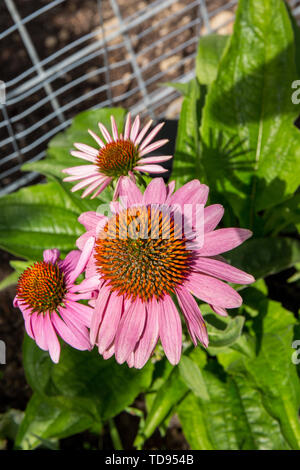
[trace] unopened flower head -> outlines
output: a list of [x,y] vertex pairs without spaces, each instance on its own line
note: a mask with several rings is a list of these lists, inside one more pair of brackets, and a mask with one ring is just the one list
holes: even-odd
[[[91,325],[90,337],[92,344],[97,344],[100,354],[107,359],[114,354],[119,364],[127,361],[128,365],[140,368],[147,362],[159,339],[170,362],[176,365],[180,360],[182,341],[182,329],[180,317],[174,301],[175,297],[184,317],[192,340],[196,346],[198,340],[206,347],[208,343],[207,329],[199,307],[194,297],[208,303],[215,312],[221,315],[227,315],[226,309],[238,307],[243,303],[240,295],[222,280],[242,284],[254,282],[253,277],[219,259],[219,255],[239,245],[252,234],[249,230],[234,228],[214,230],[223,216],[223,207],[217,204],[205,207],[202,227],[205,239],[199,237],[197,222],[197,210],[188,215],[184,214],[184,205],[190,204],[202,207],[207,203],[208,187],[196,180],[185,185],[174,193],[174,183],[165,186],[162,178],[153,179],[143,194],[129,178],[124,178],[120,187],[120,200],[126,199],[128,207],[116,202],[110,206],[115,213],[111,218],[91,211],[83,214],[78,218],[88,231],[78,239],[77,244],[81,250],[91,236],[95,238],[95,249],[86,270],[86,279],[98,277],[98,296],[94,303],[95,307]],[[172,207],[169,217],[164,218],[163,208]],[[189,219],[180,224],[180,218]]]
[[173,156],[156,156],[144,157],[148,154],[164,145],[169,140],[165,139],[152,142],[156,135],[162,127],[164,123],[160,123],[147,135],[152,123],[150,120],[144,128],[141,128],[139,115],[137,116],[132,125],[130,112],[128,113],[123,134],[118,132],[117,126],[114,117],[111,115],[111,123],[112,133],[110,134],[106,127],[102,123],[98,123],[102,138],[89,129],[89,133],[97,143],[98,149],[82,143],[73,143],[77,150],[71,151],[72,156],[91,162],[90,164],[72,167],[62,170],[69,175],[63,181],[73,182],[78,181],[71,191],[75,191],[83,189],[82,197],[92,195],[91,198],[98,196],[111,182],[116,181],[114,199],[117,198],[121,181],[124,176],[130,176],[133,181],[138,173],[152,173],[159,174],[167,171],[159,163],[169,160]]
[[75,284],[76,279],[84,270],[93,248],[93,239],[86,244],[82,253],[77,250],[70,252],[63,261],[59,259],[59,251],[55,249],[44,250],[43,260],[27,268],[19,278],[16,296],[14,300],[14,306],[20,308],[24,318],[26,331],[31,338],[35,340],[38,346],[44,350],[48,350],[53,361],[58,363],[60,354],[60,345],[57,335],[61,336],[66,342],[75,348],[81,350],[91,349],[88,330],[90,326],[92,314],[92,308],[88,306],[78,303],[78,300],[91,298],[93,294],[93,279],[83,281],[81,284]]

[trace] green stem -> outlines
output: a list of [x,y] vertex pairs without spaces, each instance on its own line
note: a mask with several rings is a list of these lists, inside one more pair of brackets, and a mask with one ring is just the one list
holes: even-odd
[[108,422],[109,426],[111,439],[113,443],[115,451],[116,450],[124,450],[123,447],[118,430],[115,423],[113,419],[110,419]]

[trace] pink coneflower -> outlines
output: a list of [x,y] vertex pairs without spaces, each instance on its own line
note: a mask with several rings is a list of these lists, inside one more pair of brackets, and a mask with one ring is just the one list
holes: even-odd
[[43,261],[37,262],[23,272],[18,281],[17,292],[13,305],[20,308],[24,318],[26,331],[31,338],[35,340],[38,346],[42,349],[48,351],[53,362],[58,363],[60,355],[60,345],[57,335],[61,336],[64,341],[76,349],[83,350],[91,349],[88,330],[91,322],[92,308],[79,303],[78,300],[91,298],[95,281],[91,278],[76,285],[75,281],[84,269],[93,249],[94,239],[88,240],[82,253],[76,250],[70,252],[64,260],[59,260],[59,249],[50,249],[44,251]]
[[[178,227],[178,212],[184,219],[184,204],[205,205],[208,195],[208,187],[196,180],[186,184],[173,194],[174,184],[165,186],[162,178],[153,179],[143,194],[128,177],[122,181],[120,191],[121,201],[126,199],[128,207],[122,207],[121,203],[111,203],[116,215],[110,218],[91,212],[83,213],[78,219],[88,230],[76,243],[81,249],[89,237],[95,236],[94,253],[87,266],[86,277],[99,275],[99,291],[91,324],[90,340],[98,345],[99,353],[108,358],[114,354],[119,363],[127,362],[129,366],[140,368],[146,363],[160,338],[165,353],[172,365],[180,361],[182,342],[182,328],[179,314],[174,302],[175,296],[186,323],[192,340],[196,346],[198,340],[207,348],[208,336],[204,320],[194,296],[207,303],[219,314],[226,315],[226,309],[239,307],[243,300],[234,289],[219,279],[244,285],[255,281],[252,276],[217,259],[220,254],[236,247],[252,235],[247,229],[229,228],[214,230],[222,218],[224,211],[221,205],[215,204],[204,208],[204,244],[197,248],[197,232],[195,215],[191,215],[184,233]],[[168,225],[164,215],[170,213]],[[155,221],[157,230],[151,231]],[[134,234],[137,227],[139,235]]]
[[118,134],[117,126],[113,115],[111,118],[112,136],[101,122],[98,124],[104,140],[89,129],[89,133],[100,147],[96,149],[88,145],[80,143],[73,143],[77,150],[70,152],[75,157],[86,160],[92,164],[67,168],[62,171],[70,175],[63,180],[68,182],[79,181],[71,190],[76,191],[85,188],[82,197],[88,196],[94,192],[91,198],[98,196],[112,181],[116,181],[114,199],[118,197],[120,183],[123,177],[129,175],[135,182],[135,176],[141,173],[151,173],[160,174],[167,171],[159,163],[169,160],[173,156],[156,156],[144,157],[148,154],[164,145],[169,140],[165,139],[151,142],[165,123],[159,123],[146,137],[146,135],[153,121],[149,121],[144,128],[140,129],[140,119],[138,115],[131,126],[131,115],[128,113],[125,125],[124,134]]

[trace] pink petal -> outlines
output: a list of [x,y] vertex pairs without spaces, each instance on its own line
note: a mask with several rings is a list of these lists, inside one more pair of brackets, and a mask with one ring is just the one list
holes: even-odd
[[93,311],[93,309],[85,305],[78,303],[79,302],[68,301],[66,304],[65,308],[71,315],[73,319],[73,322],[78,325],[81,324],[86,327],[90,328]]
[[219,280],[203,274],[192,272],[188,278],[185,282],[185,287],[190,291],[197,297],[205,302],[218,306],[225,308],[235,308],[239,307],[242,303],[242,299],[240,295],[231,287],[223,282]]
[[19,303],[18,306],[22,312],[25,324],[25,328],[28,335],[33,339],[35,339],[34,333],[32,329],[31,320],[32,312],[30,308],[26,308],[23,304]]
[[139,131],[140,125],[140,120],[139,115],[137,115],[134,121],[131,131],[130,135],[130,139],[134,144],[136,139],[136,138]]
[[59,267],[61,271],[63,271],[68,284],[70,283],[69,278],[69,277],[71,273],[75,268],[79,260],[81,253],[79,250],[72,250],[72,251],[68,253],[64,260],[60,260],[59,263]]
[[91,198],[92,199],[93,199],[99,195],[111,182],[114,179],[110,177],[107,177],[104,181],[100,188],[95,192]]
[[213,204],[215,205],[211,205],[204,208],[204,231],[205,233],[214,230],[221,220],[224,214],[224,209],[222,205],[218,204]]
[[49,353],[51,358],[54,363],[58,363],[59,362],[60,354],[60,344],[58,340],[57,336],[52,324],[49,314],[47,314],[44,319],[45,323],[45,334],[46,340],[48,347]]
[[101,148],[105,147],[105,143],[101,140],[99,136],[89,129],[88,130],[89,133]]
[[70,292],[80,292],[82,293],[91,291],[95,290],[100,287],[99,286],[99,282],[100,280],[98,275],[85,279],[79,284],[76,284],[71,287]]
[[75,269],[70,273],[69,280],[70,283],[74,282],[77,278],[84,270],[93,250],[95,241],[94,237],[90,237],[86,243],[84,247]]
[[61,314],[62,319],[57,315],[52,315],[52,323],[55,329],[64,341],[73,347],[79,350],[87,350],[91,348],[91,346],[88,337],[88,331],[86,328],[86,334],[85,334],[71,322],[68,316],[63,308],[59,308],[60,316]]
[[117,333],[115,343],[115,355],[117,362],[121,364],[126,361],[128,357],[133,351],[142,334],[144,327],[146,316],[145,304],[139,300],[135,300],[129,307],[127,311],[123,314]]
[[127,116],[127,117],[125,125],[124,136],[124,140],[130,139],[129,138],[129,137],[131,129],[131,113],[129,112]]
[[140,146],[140,150],[143,150],[153,139],[164,125],[166,123],[162,122],[155,126],[155,127],[148,135]]
[[89,195],[96,189],[106,181],[107,177],[103,176],[104,175],[99,175],[98,181],[97,179],[94,183],[93,183],[82,193],[81,197],[83,198]]
[[99,353],[102,354],[110,346],[114,339],[119,326],[121,316],[123,309],[123,296],[119,295],[119,297],[116,293],[112,292],[108,300],[104,314],[104,316],[99,329],[97,342],[98,346]]
[[252,236],[252,232],[250,230],[237,228],[224,228],[209,232],[205,236],[204,241],[204,245],[199,251],[200,256],[214,256],[224,252],[229,251],[243,243],[247,239]]
[[170,141],[167,139],[163,139],[158,141],[157,141],[144,148],[139,153],[140,157],[142,157],[147,154],[161,147]]
[[75,192],[78,190],[82,189],[87,186],[89,185],[97,182],[97,186],[99,183],[99,175],[95,175],[84,179],[71,188],[71,192]]
[[94,163],[95,163],[96,159],[97,158],[93,156],[88,153],[86,153],[79,151],[71,151],[70,154],[75,157],[78,158]]
[[138,135],[135,141],[136,146],[137,145],[140,144],[140,143],[150,127],[151,127],[153,121],[151,119],[144,127]]
[[35,340],[38,346],[43,350],[48,350],[48,347],[45,335],[44,328],[44,315],[42,314],[33,313],[31,317],[31,325]]
[[102,123],[98,123],[98,125],[102,134],[108,144],[109,143],[113,141],[113,140],[111,136],[104,125]]
[[136,204],[141,204],[143,200],[143,196],[141,192],[137,186],[131,181],[129,177],[124,177],[120,185],[120,196],[125,202],[127,206],[128,207],[129,207]]
[[155,178],[150,182],[145,190],[143,198],[143,202],[145,205],[150,204],[164,204],[166,200],[167,195],[166,188],[163,178]]
[[154,164],[164,162],[169,160],[173,158],[172,154],[168,156],[155,156],[144,158],[141,159],[137,161],[138,166],[139,165]]
[[103,286],[103,282],[99,286],[99,292],[92,317],[90,331],[90,340],[92,345],[95,344],[98,336],[99,328],[105,311],[109,296],[110,290],[107,286]]
[[141,336],[134,353],[134,366],[140,370],[146,363],[150,357],[157,343],[159,334],[159,323],[158,312],[160,308],[156,299],[154,299],[147,304],[146,309],[146,320],[144,330]]
[[210,305],[210,306],[214,312],[221,316],[225,317],[229,315],[228,314],[226,310],[226,309],[212,305]]
[[89,211],[81,214],[78,218],[78,222],[82,224],[88,232],[90,230],[95,230],[96,233],[96,228],[100,221],[104,219],[107,221],[107,217],[99,213],[93,211]]
[[79,176],[82,178],[89,176],[91,176],[98,173],[98,168],[94,165],[81,165],[77,166],[68,168],[62,170],[63,173],[66,173],[73,176]]
[[116,123],[116,122],[113,116],[111,116],[111,123],[113,138],[116,142],[119,139],[117,126]]
[[253,276],[242,271],[226,263],[221,262],[214,259],[206,258],[200,258],[194,259],[192,267],[193,271],[200,271],[204,273],[224,280],[230,282],[240,284],[247,284],[255,282],[255,280]]
[[208,196],[209,190],[208,186],[204,185],[205,184],[200,184],[199,180],[192,180],[191,182],[187,183],[176,191],[170,198],[170,204],[179,204],[182,208],[186,204],[204,204],[205,206]]
[[142,166],[138,166],[134,167],[134,170],[141,172],[151,173],[156,174],[164,173],[168,171],[168,170],[159,165],[150,164],[148,165]]
[[203,345],[207,348],[209,342],[208,337],[206,326],[200,310],[193,296],[189,293],[187,289],[183,288],[177,288],[176,291],[177,296],[180,307],[185,318],[190,335],[195,346],[197,345],[197,337]]
[[102,355],[105,360],[106,360],[113,356],[115,351],[115,348],[113,343],[106,351],[104,351]]
[[92,156],[97,157],[99,153],[100,152],[96,149],[88,145],[81,143],[74,143],[74,146],[79,150]]
[[43,251],[43,258],[45,262],[49,263],[54,264],[56,263],[60,255],[60,251],[57,249],[48,249]]
[[182,342],[182,330],[180,317],[176,308],[170,296],[166,295],[163,300],[158,302],[162,302],[162,307],[159,312],[159,333],[162,345],[166,355],[171,364],[175,365],[179,362],[181,354]]

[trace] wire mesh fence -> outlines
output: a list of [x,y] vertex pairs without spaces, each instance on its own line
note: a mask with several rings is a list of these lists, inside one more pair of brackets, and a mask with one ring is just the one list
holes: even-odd
[[[169,87],[160,86],[163,82],[174,81],[186,82],[193,77],[194,63],[199,36],[213,32],[231,33],[237,0],[51,0],[4,0],[0,6],[0,59],[1,63],[0,84],[6,90],[2,94],[0,132],[0,194],[8,193],[38,177],[35,173],[23,173],[19,170],[24,163],[38,160],[44,157],[48,141],[57,133],[69,126],[72,118],[80,111],[108,106],[121,106],[131,110],[133,114],[139,113],[157,119],[176,116],[180,108],[180,99],[177,91]],[[290,1],[295,14],[300,14],[299,1]]]

